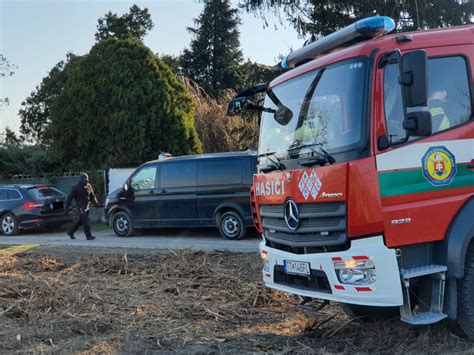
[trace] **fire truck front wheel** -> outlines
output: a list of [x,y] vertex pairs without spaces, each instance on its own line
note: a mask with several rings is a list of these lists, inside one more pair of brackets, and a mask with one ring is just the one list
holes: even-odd
[[389,319],[394,318],[400,315],[398,307],[376,307],[357,305],[349,304],[345,304],[341,303],[340,305],[345,314],[351,318],[359,318],[363,321],[372,322],[380,320],[385,320]]
[[458,323],[468,337],[472,340],[474,340],[474,242],[471,243],[466,256],[464,277],[458,281]]

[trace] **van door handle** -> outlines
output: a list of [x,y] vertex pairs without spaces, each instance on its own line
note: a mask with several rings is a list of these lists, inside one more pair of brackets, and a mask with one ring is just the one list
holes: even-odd
[[155,194],[154,190],[152,190],[148,193],[151,195],[155,195]]
[[162,188],[161,193],[167,193],[167,190],[163,189]]

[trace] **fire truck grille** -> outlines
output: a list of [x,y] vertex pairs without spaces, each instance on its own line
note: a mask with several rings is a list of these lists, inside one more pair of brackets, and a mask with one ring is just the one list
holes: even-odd
[[289,274],[285,272],[283,266],[279,265],[275,265],[274,270],[274,283],[286,286],[291,286],[302,290],[315,291],[323,293],[331,294],[332,293],[330,285],[328,279],[326,275],[323,271],[319,270],[315,270],[311,269],[311,275],[307,276]]
[[[332,247],[347,244],[346,221],[346,204],[343,202],[332,202],[330,203],[300,204],[298,206],[299,223],[296,230],[291,230],[286,223],[284,213],[284,205],[260,205],[260,214],[264,231],[265,237],[272,247],[288,251],[292,249],[304,248]],[[300,253],[311,252],[308,250],[301,251],[293,250],[293,252]]]

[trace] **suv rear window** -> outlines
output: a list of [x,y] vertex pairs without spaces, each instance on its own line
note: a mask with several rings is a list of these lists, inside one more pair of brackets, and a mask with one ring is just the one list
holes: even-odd
[[54,187],[34,187],[27,190],[30,195],[36,200],[39,200],[51,197],[63,197],[66,195]]

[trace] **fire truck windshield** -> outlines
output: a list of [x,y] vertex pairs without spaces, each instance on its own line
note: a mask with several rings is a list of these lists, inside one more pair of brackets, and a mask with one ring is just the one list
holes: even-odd
[[[366,58],[355,58],[313,71],[280,84],[268,91],[263,106],[272,110],[263,111],[262,116],[259,147],[259,154],[274,152],[277,157],[286,160],[300,157],[315,151],[308,146],[316,144],[331,154],[342,152],[358,148],[364,144],[364,132],[366,116],[367,90],[367,80],[368,74]],[[301,145],[302,149],[293,149]]]

